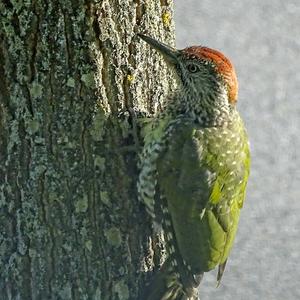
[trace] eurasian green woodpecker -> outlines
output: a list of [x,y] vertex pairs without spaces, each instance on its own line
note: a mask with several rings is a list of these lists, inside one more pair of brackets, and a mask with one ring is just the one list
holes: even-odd
[[217,282],[220,282],[236,234],[240,211],[243,205],[250,166],[250,157],[248,139],[243,123],[236,107],[238,86],[235,70],[229,59],[218,51],[203,46],[194,46],[179,50],[170,47],[147,36],[139,34],[140,37],[161,54],[169,65],[175,69],[179,84],[175,93],[166,99],[161,110],[146,129],[143,151],[141,157],[138,190],[140,200],[144,202],[148,212],[155,218],[155,207],[160,206],[163,214],[163,227],[168,255],[167,259],[148,290],[146,299],[157,300],[198,299],[197,289],[204,272],[208,272],[218,266]]

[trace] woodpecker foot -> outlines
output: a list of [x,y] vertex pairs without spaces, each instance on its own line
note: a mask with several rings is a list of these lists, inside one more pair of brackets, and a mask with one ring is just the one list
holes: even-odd
[[126,124],[127,130],[129,126],[129,128],[128,132],[132,137],[134,142],[134,146],[132,146],[126,147],[131,150],[135,148],[135,152],[140,152],[140,150],[143,144],[143,138],[141,133],[144,126],[151,121],[153,117],[152,117],[150,113],[146,111],[137,109],[135,108],[128,108],[127,110],[121,111],[118,115],[118,120]]

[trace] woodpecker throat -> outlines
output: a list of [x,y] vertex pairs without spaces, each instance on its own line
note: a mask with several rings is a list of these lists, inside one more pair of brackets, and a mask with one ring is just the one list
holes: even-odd
[[193,300],[197,299],[197,288],[204,273],[218,267],[217,281],[220,282],[236,233],[240,210],[243,204],[250,166],[250,155],[247,135],[242,121],[236,108],[238,85],[234,68],[230,61],[221,52],[206,47],[194,46],[179,50],[175,49],[139,33],[139,36],[162,55],[169,66],[175,70],[179,83],[177,91],[165,99],[161,110],[145,128],[144,147],[141,155],[139,180],[137,185],[139,198],[145,205],[147,211],[155,220],[156,208],[160,206],[164,217],[162,222],[168,254],[168,258],[150,285],[149,294],[143,299],[152,300]]
[[201,91],[197,91],[197,94],[187,86],[182,88],[178,88],[173,94],[172,97],[167,98],[162,114],[171,115],[175,118],[178,116],[185,116],[194,120],[194,122],[200,125],[208,127],[213,127],[227,126],[228,122],[232,122],[236,116],[236,110],[234,105],[228,103],[227,91],[220,87],[219,86],[217,91],[211,91],[211,93],[201,93]]

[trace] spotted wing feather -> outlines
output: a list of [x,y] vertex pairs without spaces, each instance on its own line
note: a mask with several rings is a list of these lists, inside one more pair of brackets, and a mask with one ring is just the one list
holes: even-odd
[[158,183],[166,198],[174,229],[176,241],[181,255],[187,265],[191,268],[193,273],[199,273],[208,271],[220,264],[224,264],[232,246],[238,222],[240,208],[244,198],[244,192],[248,174],[248,146],[247,139],[244,135],[243,127],[238,127],[222,129],[218,128],[201,128],[190,122],[182,122],[175,127],[167,143],[165,150],[159,157],[158,166]]

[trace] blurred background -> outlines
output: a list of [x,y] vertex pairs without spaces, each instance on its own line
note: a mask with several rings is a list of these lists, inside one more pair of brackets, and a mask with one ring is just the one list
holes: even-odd
[[201,300],[274,300],[300,300],[300,125],[300,0],[262,0],[243,1],[239,0],[228,1],[218,0],[175,0],[176,43],[178,48],[183,48],[189,45],[204,45],[221,50],[235,65],[239,81],[239,109],[245,121],[251,141],[252,157],[252,170],[245,204],[241,215],[240,224],[235,244],[232,252],[220,288],[215,288],[216,272],[207,273],[201,285]]

